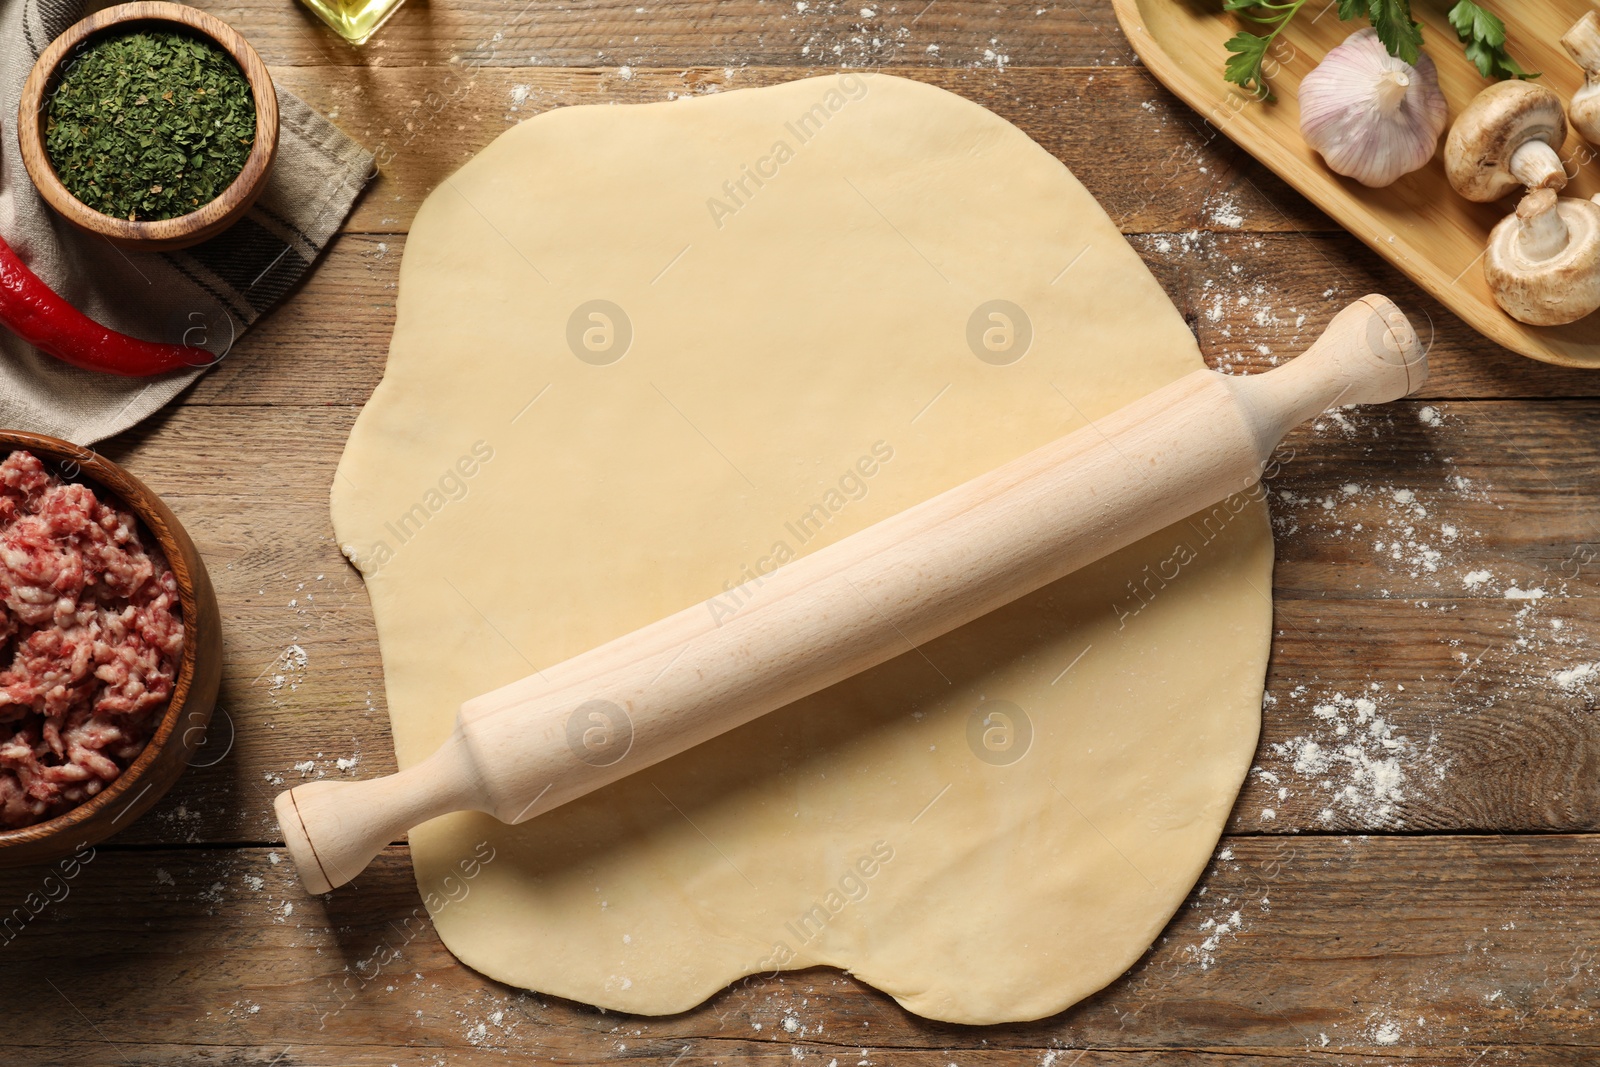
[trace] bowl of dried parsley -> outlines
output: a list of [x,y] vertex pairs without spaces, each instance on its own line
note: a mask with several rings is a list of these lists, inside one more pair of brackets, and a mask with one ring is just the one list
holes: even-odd
[[24,86],[18,114],[18,140],[25,166],[44,199],[72,224],[124,248],[155,251],[187,247],[217,235],[243,216],[263,190],[278,144],[278,105],[270,76],[255,49],[225,22],[194,8],[167,2],[134,2],[107,8],[75,24],[49,45],[36,62]]

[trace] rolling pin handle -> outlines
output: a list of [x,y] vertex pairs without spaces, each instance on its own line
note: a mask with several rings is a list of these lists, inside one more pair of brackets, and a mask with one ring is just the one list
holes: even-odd
[[478,808],[479,785],[469,749],[457,732],[424,761],[390,776],[356,781],[315,781],[280,793],[273,805],[290,855],[309,893],[320,894],[347,883],[369,864],[386,845],[417,824],[451,812]]
[[1427,354],[1404,314],[1385,296],[1369,295],[1348,305],[1336,315],[1315,342],[1299,356],[1269,373],[1232,377],[1229,385],[1249,409],[1260,455],[1270,455],[1291,429],[1332,407],[1383,403],[1399,399],[1419,389],[1428,377]]
[[[1309,349],[1289,365],[1323,375],[1333,395],[1319,408],[1305,413],[1306,419],[1331,406],[1378,404],[1400,399],[1421,387],[1427,377],[1427,353],[1405,315],[1389,298],[1379,295],[1368,295],[1343,308]],[[1289,379],[1293,375],[1272,375]]]

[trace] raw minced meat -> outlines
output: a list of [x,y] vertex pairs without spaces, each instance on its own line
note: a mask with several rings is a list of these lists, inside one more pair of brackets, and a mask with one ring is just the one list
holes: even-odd
[[170,698],[185,638],[176,580],[156,542],[142,531],[135,516],[86,486],[57,479],[31,452],[18,450],[0,463],[0,828],[18,828],[57,816],[93,796],[117,778],[147,744]]

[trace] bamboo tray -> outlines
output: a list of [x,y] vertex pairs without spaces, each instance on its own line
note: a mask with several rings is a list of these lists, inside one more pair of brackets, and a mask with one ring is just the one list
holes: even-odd
[[[1515,208],[1516,197],[1485,205],[1465,201],[1450,188],[1442,168],[1443,138],[1431,164],[1383,189],[1371,189],[1330,172],[1299,135],[1298,83],[1330,50],[1367,21],[1340,22],[1332,9],[1318,16],[1321,4],[1307,4],[1273,46],[1279,66],[1267,65],[1277,102],[1262,102],[1222,79],[1226,41],[1240,29],[1258,26],[1220,10],[1220,0],[1112,0],[1118,19],[1134,49],[1153,75],[1219,129],[1486,337],[1520,354],[1549,363],[1586,368],[1600,367],[1600,313],[1563,327],[1528,327],[1506,316],[1494,302],[1479,265],[1491,228]],[[1566,102],[1584,75],[1561,47],[1558,39],[1593,3],[1589,0],[1501,0],[1492,7],[1506,22],[1511,54]],[[1413,0],[1413,14],[1424,26],[1424,47],[1438,67],[1440,83],[1454,117],[1487,83],[1465,57],[1445,16],[1450,0]],[[1562,151],[1571,180],[1562,195],[1588,198],[1600,191],[1597,151],[1572,131]]]

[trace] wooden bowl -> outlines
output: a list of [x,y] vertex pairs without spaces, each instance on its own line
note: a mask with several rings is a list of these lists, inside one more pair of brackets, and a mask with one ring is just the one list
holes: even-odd
[[[271,77],[255,49],[231,27],[210,14],[179,4],[150,0],[113,6],[87,17],[66,30],[38,57],[23,87],[18,114],[18,141],[24,164],[41,195],[58,212],[79,228],[129,250],[154,251],[177,249],[197,244],[223,231],[245,214],[264,188],[277,151],[279,128],[278,106]],[[58,83],[61,64],[93,39],[141,26],[181,27],[211,40],[234,58],[250,85],[256,111],[256,134],[252,148],[235,180],[213,200],[186,215],[158,221],[135,222],[108,216],[81,203],[61,182],[45,149],[46,101]]]
[[146,747],[116,781],[80,805],[52,819],[23,828],[0,832],[0,868],[54,861],[96,843],[132,823],[168,791],[202,745],[220,687],[222,660],[220,615],[212,585],[198,551],[173,513],[151,490],[119,466],[90,450],[60,439],[26,432],[0,430],[0,459],[17,449],[28,449],[62,480],[82,482],[124,503],[154,537],[167,558],[179,589],[185,634],[181,661],[170,702]]

